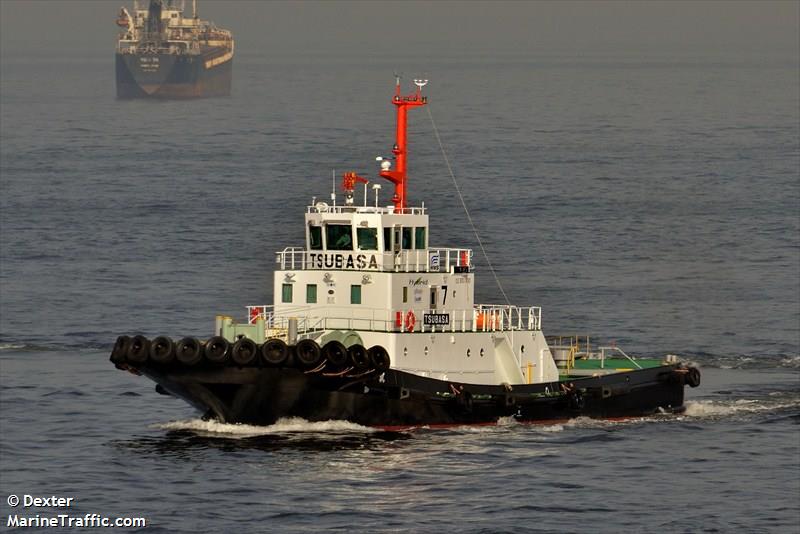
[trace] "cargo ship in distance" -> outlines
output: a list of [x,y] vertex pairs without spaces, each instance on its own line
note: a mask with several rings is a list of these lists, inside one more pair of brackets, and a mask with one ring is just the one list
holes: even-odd
[[218,28],[211,22],[198,19],[196,0],[192,0],[192,18],[184,18],[185,2],[174,0],[150,0],[147,9],[139,9],[138,1],[134,1],[133,13],[122,7],[116,22],[122,29],[118,39],[116,54],[116,85],[118,98],[190,98],[220,96],[229,96],[231,90],[234,41],[230,31]]

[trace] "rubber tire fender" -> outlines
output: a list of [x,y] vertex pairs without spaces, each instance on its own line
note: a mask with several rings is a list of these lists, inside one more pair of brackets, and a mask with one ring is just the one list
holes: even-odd
[[132,363],[137,364],[143,364],[147,362],[150,345],[150,341],[143,335],[137,335],[132,338],[127,354],[127,360]]
[[326,343],[322,350],[322,355],[329,364],[334,367],[343,367],[347,365],[349,360],[348,351],[346,347],[339,341],[331,341]]
[[118,337],[112,350],[110,357],[110,361],[116,364],[120,364],[124,362],[131,343],[131,339],[128,335],[123,335]]
[[158,336],[151,341],[149,351],[150,360],[155,363],[162,364],[168,364],[174,361],[175,357],[175,344],[172,339],[166,336]]
[[569,401],[569,405],[571,409],[576,410],[583,410],[586,406],[586,400],[581,391],[577,390],[571,392],[568,397]]
[[280,339],[274,338],[266,341],[261,347],[261,358],[264,364],[278,367],[285,364],[289,355],[289,349],[286,343]]
[[181,363],[187,366],[194,366],[201,362],[203,358],[203,347],[201,343],[197,338],[191,337],[185,337],[177,343],[175,351],[177,360]]
[[204,349],[204,355],[207,361],[216,364],[222,364],[227,363],[230,359],[230,342],[222,336],[215,336],[207,340]]
[[247,366],[256,361],[258,354],[258,345],[252,340],[246,337],[242,337],[235,342],[231,351],[231,358],[238,366]]
[[308,368],[313,368],[318,366],[321,360],[321,351],[317,342],[311,339],[304,339],[297,342],[295,346],[295,354],[297,359],[301,366]]
[[358,343],[350,346],[347,350],[350,364],[357,369],[366,369],[370,367],[370,359],[369,354],[366,348]]
[[389,369],[391,364],[391,360],[387,350],[383,346],[375,345],[368,350],[371,364],[374,369],[381,371],[385,371]]
[[685,378],[686,382],[690,387],[694,388],[699,386],[701,382],[701,376],[699,370],[695,367],[690,367],[687,373]]

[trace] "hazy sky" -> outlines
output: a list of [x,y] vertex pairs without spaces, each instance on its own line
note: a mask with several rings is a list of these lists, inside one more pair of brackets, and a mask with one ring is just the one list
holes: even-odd
[[[198,0],[199,14],[234,32],[238,54],[270,52],[277,55],[298,54],[378,54],[387,56],[413,53],[431,56],[466,54],[490,55],[503,53],[592,55],[597,54],[631,54],[750,55],[797,58],[799,45],[800,4],[797,0],[737,2],[733,1],[653,1],[438,2],[271,2],[256,0]],[[132,6],[132,1],[113,0],[0,0],[0,44],[4,55],[32,51],[72,49],[106,54],[113,49],[117,29],[113,22],[121,5]]]

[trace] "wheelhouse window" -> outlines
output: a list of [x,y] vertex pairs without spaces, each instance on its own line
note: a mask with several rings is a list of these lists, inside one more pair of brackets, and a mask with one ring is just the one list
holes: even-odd
[[352,229],[350,225],[334,224],[328,224],[326,227],[326,232],[327,250],[353,250],[352,233]]
[[351,304],[361,304],[361,285],[351,285]]
[[414,249],[426,249],[426,227],[415,227],[415,236]]
[[319,226],[309,226],[309,249],[314,250],[322,250],[323,246],[322,237],[322,228]]
[[383,231],[384,245],[384,251],[388,252],[392,251],[391,236],[392,231],[390,227],[384,227]]
[[413,229],[410,227],[403,227],[402,230],[402,249],[412,249],[412,233]]
[[317,303],[317,284],[308,284],[306,287],[306,303]]
[[282,284],[282,303],[291,303],[293,298],[293,288],[292,284]]
[[357,245],[359,250],[378,250],[378,232],[377,228],[363,228],[359,227],[357,230]]

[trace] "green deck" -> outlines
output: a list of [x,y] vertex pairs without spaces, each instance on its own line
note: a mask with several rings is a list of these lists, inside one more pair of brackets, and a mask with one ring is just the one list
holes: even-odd
[[610,374],[616,372],[632,371],[640,368],[644,369],[658,367],[666,364],[662,359],[636,359],[635,361],[639,368],[630,360],[623,358],[606,358],[605,360],[597,359],[576,359],[573,366],[568,371],[564,369],[559,369],[561,378],[575,378],[589,376],[596,374]]

